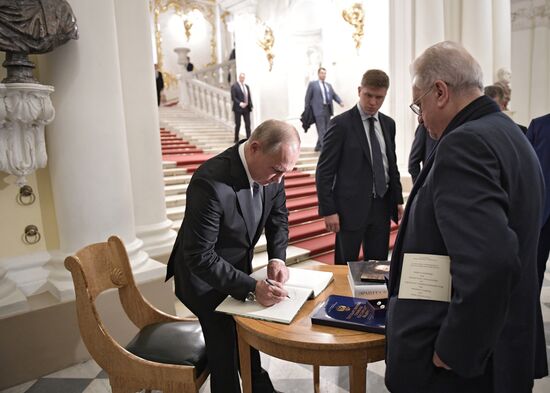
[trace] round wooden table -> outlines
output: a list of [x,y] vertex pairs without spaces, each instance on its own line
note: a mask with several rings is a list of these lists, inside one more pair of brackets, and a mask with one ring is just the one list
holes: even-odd
[[272,356],[289,361],[304,364],[310,364],[314,366],[314,391],[319,393],[319,366],[349,366],[350,393],[366,393],[366,367],[369,362],[384,360],[385,335],[311,324],[310,315],[319,303],[323,302],[330,294],[334,294],[352,296],[347,279],[347,266],[320,265],[306,268],[310,269],[334,272],[334,281],[317,298],[307,301],[290,325],[270,322],[242,317],[235,317],[237,328],[243,393],[251,393],[250,346]]

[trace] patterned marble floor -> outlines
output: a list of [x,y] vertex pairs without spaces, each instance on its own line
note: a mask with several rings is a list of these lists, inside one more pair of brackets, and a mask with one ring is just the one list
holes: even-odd
[[[107,376],[94,361],[85,362],[32,381],[1,391],[0,393],[111,393]],[[313,391],[312,376],[312,367],[308,365],[295,364],[280,360],[266,355],[262,355],[262,365],[269,373],[277,390],[289,393],[304,393]],[[321,391],[325,393],[344,393],[348,391],[348,369],[343,367],[321,367]],[[367,392],[372,393],[389,393],[384,385],[383,376],[385,367],[384,362],[377,362],[369,365],[367,373]],[[550,268],[546,273],[544,285],[541,297],[543,308],[547,346],[547,353],[550,363]],[[550,376],[535,382],[534,393],[550,393]],[[210,393],[208,379],[199,392],[204,393]]]

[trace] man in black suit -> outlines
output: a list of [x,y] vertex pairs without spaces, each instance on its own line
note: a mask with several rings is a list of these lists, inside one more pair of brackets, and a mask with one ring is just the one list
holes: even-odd
[[436,141],[430,137],[426,128],[424,127],[422,117],[418,116],[419,124],[415,132],[414,138],[409,155],[408,167],[408,171],[411,176],[413,184],[415,182],[421,170],[424,166],[436,143]]
[[160,106],[161,98],[161,94],[164,88],[164,82],[162,74],[157,64],[154,65],[155,70],[156,84],[157,102],[158,106]]
[[543,213],[542,218],[542,227],[540,233],[538,252],[538,265],[539,289],[542,289],[546,265],[550,252],[550,113],[543,116],[533,119],[530,124],[527,134],[528,139],[534,148],[540,163],[543,172],[545,183],[545,196]]
[[244,83],[245,79],[245,74],[241,73],[238,78],[238,82],[234,83],[231,87],[232,111],[234,112],[235,122],[235,130],[234,141],[235,143],[239,141],[239,134],[241,122],[241,116],[243,117],[246,131],[246,137],[249,138],[251,133],[250,118],[250,113],[253,108],[252,101],[250,93],[250,89],[248,85]]
[[[546,359],[538,363],[534,355],[538,348],[545,349],[542,321],[537,280],[537,242],[544,196],[542,174],[535,155],[527,139],[508,116],[501,112],[497,104],[483,93],[483,74],[477,61],[459,44],[447,41],[428,48],[412,65],[413,95],[412,111],[421,116],[431,136],[439,141],[411,190],[392,256],[388,289],[389,300],[386,331],[386,385],[391,392],[454,393],[524,393],[532,391],[533,379],[547,374]],[[437,294],[436,288],[449,288]]]
[[390,218],[397,222],[402,213],[402,190],[395,152],[395,121],[379,111],[384,101],[389,85],[389,79],[385,72],[378,70],[369,70],[363,75],[361,84],[358,88],[359,103],[351,109],[333,118],[330,123],[316,170],[316,181],[319,204],[319,214],[324,217],[327,230],[336,232],[335,264],[341,264],[358,259],[361,244],[363,245],[364,259],[386,260],[388,256],[390,225]]
[[[287,293],[281,286],[288,278],[288,270],[285,265],[286,251],[288,240],[288,213],[283,178],[286,173],[292,170],[299,156],[300,140],[297,131],[289,124],[275,120],[268,120],[257,127],[248,141],[237,144],[202,164],[194,174],[188,187],[185,216],[168,263],[167,278],[175,276],[175,291],[178,298],[199,318],[205,338],[212,393],[240,393],[235,325],[231,316],[213,311],[228,294],[243,301],[255,300],[268,307],[285,299]],[[250,277],[254,247],[265,228],[269,258],[268,277],[276,281],[274,287],[263,281],[257,281]],[[261,369],[258,351],[253,349],[251,355],[253,392],[275,392],[266,371]]]

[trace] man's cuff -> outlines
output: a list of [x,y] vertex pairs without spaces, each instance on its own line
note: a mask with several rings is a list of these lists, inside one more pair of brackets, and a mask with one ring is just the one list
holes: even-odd
[[286,266],[286,263],[282,260],[278,258],[273,258],[268,261],[268,263],[269,263],[273,262],[280,263],[284,266]]

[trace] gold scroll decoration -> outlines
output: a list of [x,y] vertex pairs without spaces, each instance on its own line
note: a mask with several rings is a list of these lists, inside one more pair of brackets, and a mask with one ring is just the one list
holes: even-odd
[[354,32],[352,35],[353,39],[355,42],[355,46],[358,50],[361,45],[361,41],[364,34],[364,13],[363,8],[361,3],[354,3],[351,7],[342,11],[342,15],[343,19],[355,28]]
[[267,59],[269,64],[269,71],[272,71],[273,64],[273,60],[275,56],[272,51],[275,39],[272,29],[269,26],[265,25],[264,30],[264,34],[262,38],[257,42],[259,46],[263,49],[266,54]]

